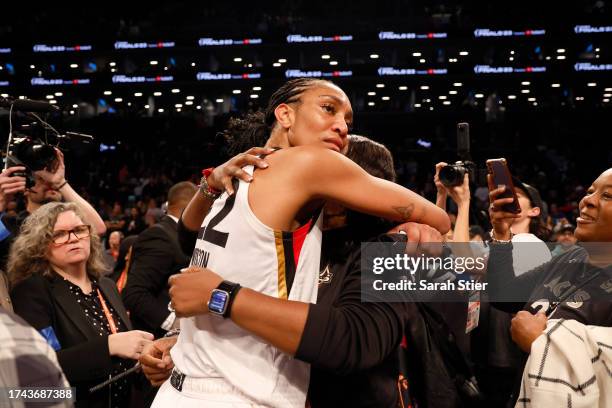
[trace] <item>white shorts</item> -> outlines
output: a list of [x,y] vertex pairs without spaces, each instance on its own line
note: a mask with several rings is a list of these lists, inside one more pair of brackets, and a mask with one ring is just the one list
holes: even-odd
[[151,407],[152,408],[166,408],[170,407],[177,408],[260,408],[265,406],[257,404],[251,401],[238,390],[220,378],[185,378],[181,392],[172,386],[169,379],[161,386]]

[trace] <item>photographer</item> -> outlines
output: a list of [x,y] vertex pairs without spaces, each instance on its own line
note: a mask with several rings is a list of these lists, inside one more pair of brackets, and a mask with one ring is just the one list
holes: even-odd
[[[436,205],[445,210],[448,196],[456,204],[457,208],[456,220],[452,230],[452,239],[448,238],[453,256],[473,258],[486,254],[485,247],[477,243],[470,243],[469,227],[470,223],[470,205],[471,199],[469,174],[465,173],[461,178],[461,184],[447,185],[440,178],[440,171],[449,164],[442,162],[436,164],[435,168],[434,183],[437,190]],[[446,322],[451,328],[463,353],[469,354],[469,337],[466,332],[467,308],[468,296],[463,299],[457,299],[457,302],[434,302],[431,306],[443,316]]]
[[9,202],[14,199],[15,194],[22,193],[26,201],[26,209],[14,217],[3,216],[2,222],[11,234],[0,242],[0,261],[2,266],[6,265],[6,260],[10,246],[18,233],[22,223],[30,214],[46,203],[63,201],[75,203],[79,209],[83,212],[85,221],[90,224],[97,235],[105,235],[106,227],[95,209],[72,188],[65,177],[64,154],[56,148],[56,158],[54,168],[37,171],[33,173],[35,183],[31,188],[26,188],[26,177],[14,174],[27,171],[25,167],[21,166],[8,167],[0,173],[0,213],[4,212]]
[[444,162],[436,163],[435,170],[434,182],[437,190],[436,205],[446,211],[446,205],[447,197],[450,196],[457,206],[457,214],[455,224],[452,233],[452,240],[458,242],[469,242],[469,222],[470,200],[469,173],[463,174],[461,185],[446,186],[440,179],[440,171],[449,164]]

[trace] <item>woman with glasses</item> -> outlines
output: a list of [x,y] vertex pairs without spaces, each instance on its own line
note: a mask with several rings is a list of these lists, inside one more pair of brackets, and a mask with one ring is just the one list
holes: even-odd
[[129,376],[93,393],[89,393],[89,388],[133,366],[143,349],[153,338],[152,334],[131,329],[131,324],[113,280],[100,276],[105,266],[102,260],[102,248],[98,236],[91,233],[91,226],[84,223],[81,211],[72,203],[50,203],[43,206],[30,215],[21,227],[21,233],[15,241],[10,252],[8,266],[9,279],[13,288],[11,293],[16,313],[37,329],[57,353],[58,360],[71,385],[76,388],[76,407],[111,407],[130,406],[130,383]]

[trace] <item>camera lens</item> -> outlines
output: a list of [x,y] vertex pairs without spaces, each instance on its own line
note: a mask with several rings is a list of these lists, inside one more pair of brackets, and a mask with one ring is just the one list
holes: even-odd
[[16,157],[32,171],[37,171],[53,167],[56,156],[54,148],[47,144],[35,140],[35,141],[28,139],[25,139],[14,142],[14,153]]
[[439,176],[441,182],[447,187],[460,186],[463,182],[464,175],[467,170],[464,166],[458,165],[449,165],[440,169]]

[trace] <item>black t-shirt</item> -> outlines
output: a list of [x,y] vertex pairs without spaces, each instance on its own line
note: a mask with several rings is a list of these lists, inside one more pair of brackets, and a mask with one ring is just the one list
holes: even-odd
[[[572,319],[587,325],[594,325],[608,327],[612,326],[612,267],[600,268],[587,262],[588,253],[582,248],[577,247],[528,272],[515,278],[512,268],[512,245],[492,245],[490,254],[488,270],[489,294],[495,307],[508,312],[515,313],[520,310],[539,311],[550,313],[549,318],[556,319]],[[567,294],[571,294],[563,301],[557,305]],[[519,302],[520,298],[528,301]]]

